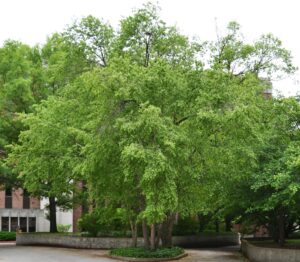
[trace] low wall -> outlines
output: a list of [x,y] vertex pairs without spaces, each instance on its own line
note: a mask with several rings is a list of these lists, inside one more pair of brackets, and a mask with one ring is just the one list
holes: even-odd
[[240,238],[238,234],[229,234],[227,235],[223,235],[201,236],[174,236],[173,239],[173,245],[182,247],[186,248],[207,247],[213,247],[230,246],[239,245],[240,243]]
[[[46,233],[46,234],[25,233],[21,233],[16,235],[16,245],[37,245],[54,246],[69,247],[74,248],[97,249],[108,249],[120,247],[131,247],[131,238],[124,238],[102,237],[96,237],[98,238],[91,237],[69,236],[65,235],[53,234]],[[139,237],[138,242],[138,246],[143,246],[143,239]]]
[[300,250],[294,249],[269,248],[256,246],[250,243],[246,240],[242,240],[241,243],[241,249],[243,254],[252,262],[300,262]]
[[[46,234],[38,233],[18,233],[16,237],[16,245],[34,245],[57,246],[70,247],[75,248],[98,249],[106,249],[122,247],[130,247],[132,242],[130,238],[96,237],[98,238],[88,237],[72,236],[44,233]],[[210,246],[210,247],[231,245],[235,245],[239,244],[239,239],[238,235],[222,235],[218,236],[177,236],[173,237],[173,243],[175,246],[188,247],[205,247]],[[143,246],[143,238],[138,238],[138,246]]]

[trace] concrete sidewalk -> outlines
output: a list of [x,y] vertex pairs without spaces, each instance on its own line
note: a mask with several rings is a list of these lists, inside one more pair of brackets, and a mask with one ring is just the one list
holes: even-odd
[[[0,262],[97,262],[109,262],[118,261],[106,257],[107,251],[103,250],[92,250],[74,249],[50,247],[22,246],[16,246],[11,243],[4,245],[0,245]],[[188,256],[180,260],[183,262],[194,262],[198,261],[205,262],[242,262],[246,261],[238,251],[238,247],[229,247],[227,248],[201,249],[187,249]]]
[[186,250],[189,255],[185,258],[180,261],[185,262],[194,262],[198,261],[205,262],[244,262],[249,261],[243,257],[240,253],[239,251],[239,247],[227,247],[227,248],[199,249],[188,249]]
[[0,245],[0,261],[3,262],[94,262],[99,261],[104,262],[108,262],[117,261],[104,257],[107,251],[97,250],[84,250],[63,248],[47,247],[18,246],[8,245]]

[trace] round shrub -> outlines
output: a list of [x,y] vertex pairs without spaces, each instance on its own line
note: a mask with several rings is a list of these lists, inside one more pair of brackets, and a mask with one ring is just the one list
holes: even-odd
[[146,249],[141,247],[137,248],[121,248],[113,249],[110,251],[110,255],[115,256],[129,257],[138,258],[169,258],[176,257],[184,253],[183,249],[178,247],[164,248],[160,248],[153,250]]

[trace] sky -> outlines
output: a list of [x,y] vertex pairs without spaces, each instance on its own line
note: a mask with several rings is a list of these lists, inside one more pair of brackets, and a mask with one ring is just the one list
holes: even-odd
[[[284,47],[291,51],[294,58],[294,64],[300,68],[300,13],[300,0],[161,0],[156,2],[161,8],[161,18],[170,25],[176,25],[182,33],[192,37],[197,37],[201,40],[214,40],[216,36],[216,28],[221,32],[230,21],[236,21],[240,24],[245,39],[250,42],[258,38],[262,34],[270,32],[281,39]],[[61,32],[66,26],[74,21],[88,15],[92,15],[109,22],[116,28],[121,18],[130,15],[133,9],[141,7],[148,0],[24,0],[0,0],[0,46],[7,39],[18,40],[30,45],[43,44],[48,36],[55,32]],[[294,95],[300,91],[300,75],[298,71],[294,76],[273,83],[274,88],[286,96]]]

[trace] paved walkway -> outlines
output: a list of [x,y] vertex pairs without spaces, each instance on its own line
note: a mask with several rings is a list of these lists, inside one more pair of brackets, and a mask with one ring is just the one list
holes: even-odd
[[11,246],[0,245],[0,262],[97,262],[108,262],[117,261],[104,257],[104,251],[94,250],[84,250],[63,248],[45,247],[19,246]]
[[[85,250],[61,248],[45,247],[13,246],[15,245],[0,245],[0,262],[72,262],[109,262],[118,261],[105,257],[106,251],[100,250]],[[224,248],[222,249],[191,249],[187,251],[189,255],[180,261],[183,262],[194,262],[198,261],[205,262],[242,262],[247,261],[238,253],[237,248]]]
[[239,247],[227,247],[225,248],[203,249],[189,249],[187,250],[188,256],[180,261],[185,262],[197,262],[195,261],[204,262],[246,262],[250,261],[246,259],[239,253]]

